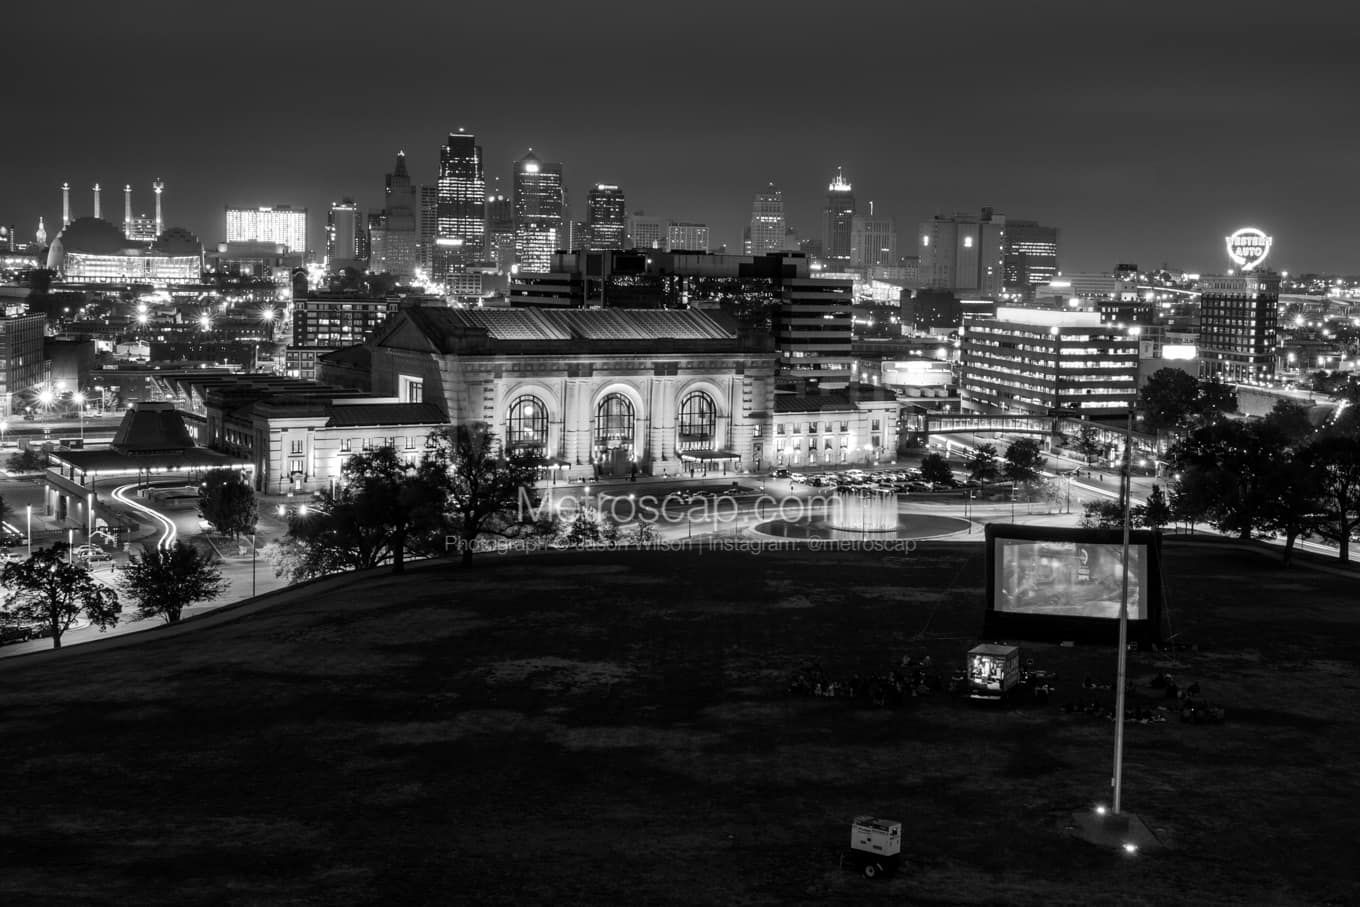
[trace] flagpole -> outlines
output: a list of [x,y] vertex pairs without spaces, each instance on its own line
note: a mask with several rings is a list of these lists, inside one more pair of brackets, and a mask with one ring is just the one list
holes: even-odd
[[1115,715],[1116,728],[1114,757],[1113,798],[1113,811],[1115,815],[1121,814],[1122,798],[1123,745],[1125,716],[1127,653],[1130,531],[1132,430],[1133,414],[1132,408],[1128,414],[1125,455],[1123,469],[1123,483],[1127,483],[1124,499],[1122,551],[1122,586],[1119,616],[1118,660]]

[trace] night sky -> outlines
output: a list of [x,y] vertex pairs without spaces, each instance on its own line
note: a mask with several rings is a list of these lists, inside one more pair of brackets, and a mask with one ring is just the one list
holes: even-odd
[[106,219],[122,221],[122,184],[133,183],[135,209],[152,210],[151,180],[164,179],[167,223],[189,227],[209,244],[224,238],[224,205],[286,203],[311,209],[312,239],[319,249],[327,203],[347,194],[375,210],[397,150],[405,148],[414,180],[434,182],[439,146],[459,125],[476,134],[484,148],[489,187],[497,175],[508,195],[511,163],[531,146],[543,159],[563,161],[574,217],[583,217],[585,191],[598,180],[622,185],[631,211],[711,223],[714,242],[738,249],[753,193],[773,179],[784,192],[789,223],[804,237],[820,237],[818,210],[836,165],[843,164],[863,207],[896,216],[908,247],[921,218],[988,206],[1061,228],[1061,265],[1065,271],[1110,270],[1118,261],[1217,272],[1229,267],[1221,239],[1238,226],[1257,225],[1276,237],[1270,264],[1291,271],[1360,272],[1357,242],[1360,68],[1354,52],[1360,5],[1335,2],[975,3],[835,2],[513,3],[224,3],[68,1],[55,6],[31,3],[6,7],[0,65],[8,83],[0,142],[0,220],[30,239],[40,213],[54,236],[60,224],[60,183],[71,181],[75,216],[91,213],[90,184],[101,182]]

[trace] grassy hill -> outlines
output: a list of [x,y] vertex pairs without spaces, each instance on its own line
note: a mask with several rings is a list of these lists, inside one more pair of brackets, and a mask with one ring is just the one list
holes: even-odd
[[[1200,652],[1131,655],[1132,706],[1166,704],[1148,679],[1165,670],[1228,710],[1226,723],[1128,725],[1124,807],[1143,815],[1169,848],[1129,859],[1070,838],[1070,813],[1109,793],[1114,725],[1100,716],[1064,713],[1061,703],[1112,695],[1082,689],[1083,677],[1112,678],[1115,653],[1104,647],[1027,646],[1038,667],[1058,672],[1058,694],[1006,710],[980,708],[946,691],[907,700],[898,708],[787,694],[790,674],[811,660],[842,681],[929,654],[946,680],[981,631],[982,546],[924,544],[912,554],[741,552],[555,554],[333,579],[284,596],[276,606],[130,646],[19,660],[0,669],[0,903],[8,905],[615,904],[1347,904],[1360,902],[1352,856],[1360,831],[1357,706],[1360,608],[1354,579],[1280,568],[1268,557],[1223,546],[1168,546],[1167,571],[1173,628],[1203,645]],[[870,882],[837,867],[851,817],[864,812],[903,820],[907,866],[898,878]]]

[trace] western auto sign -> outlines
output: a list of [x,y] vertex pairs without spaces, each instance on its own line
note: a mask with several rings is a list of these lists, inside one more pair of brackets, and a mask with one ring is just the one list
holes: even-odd
[[1227,249],[1230,259],[1243,270],[1252,270],[1264,260],[1272,245],[1272,238],[1260,229],[1249,227],[1238,230],[1226,238]]

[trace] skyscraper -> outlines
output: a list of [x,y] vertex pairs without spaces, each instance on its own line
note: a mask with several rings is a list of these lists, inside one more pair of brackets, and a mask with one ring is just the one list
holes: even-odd
[[255,208],[226,207],[226,242],[262,242],[283,244],[292,252],[305,255],[307,251],[307,208],[294,209],[286,205],[278,205]]
[[856,206],[851,184],[844,178],[842,168],[838,167],[835,177],[828,187],[822,222],[822,247],[823,255],[832,267],[848,265],[851,259],[852,223],[856,210]]
[[353,198],[346,197],[341,202],[333,202],[329,208],[326,230],[326,264],[329,270],[335,271],[347,268],[363,268],[359,253],[359,234],[362,228],[362,214]]
[[766,192],[755,194],[749,228],[750,254],[760,255],[783,250],[786,236],[786,229],[782,194],[771,181]]
[[666,240],[667,226],[663,218],[647,216],[639,210],[627,218],[627,234],[626,247],[636,249],[664,249]]
[[1005,244],[1003,260],[1004,285],[1006,289],[1021,292],[1029,292],[1035,287],[1049,284],[1058,274],[1058,228],[1043,226],[1034,221],[1007,219],[1005,226]]
[[672,222],[668,225],[666,247],[668,251],[698,251],[707,252],[709,248],[709,227],[705,224],[686,222]]
[[567,246],[569,239],[565,219],[565,198],[561,163],[543,163],[531,150],[515,164],[513,192],[515,252],[520,272],[545,273],[550,269],[552,253]]
[[486,203],[486,224],[487,258],[495,264],[497,271],[509,273],[516,261],[516,238],[514,208],[513,202],[500,191],[498,179],[497,186],[488,192]]
[[476,144],[474,135],[465,133],[460,127],[458,132],[449,134],[448,143],[441,148],[438,186],[437,231],[435,246],[434,276],[443,281],[451,272],[463,270],[483,255],[485,241],[485,207],[486,189],[483,171],[481,147]]
[[389,273],[404,279],[412,277],[417,263],[418,223],[417,213],[418,203],[416,188],[412,184],[406,165],[404,152],[399,152],[394,169],[385,179],[385,205],[382,214],[376,218],[370,218],[369,237],[369,267],[376,273]]
[[1006,217],[994,213],[991,208],[983,208],[980,215],[958,214],[951,216],[937,216],[931,221],[920,224],[920,266],[921,282],[925,288],[964,291],[991,297],[999,296],[1003,286],[1002,264],[1006,231]]
[[852,219],[849,264],[856,268],[894,267],[898,265],[897,236],[893,219],[873,215],[871,201],[869,215],[855,214]]
[[416,229],[417,233],[416,244],[416,265],[423,270],[426,278],[433,274],[434,249],[438,233],[438,185],[422,184],[417,187]]
[[1258,271],[1242,275],[1204,277],[1201,281],[1199,350],[1201,377],[1217,377],[1230,382],[1261,382],[1273,376],[1275,368],[1280,280],[1279,275],[1269,271]]
[[587,199],[587,218],[588,248],[593,251],[624,248],[626,229],[626,205],[624,193],[617,185],[597,184],[589,191]]

